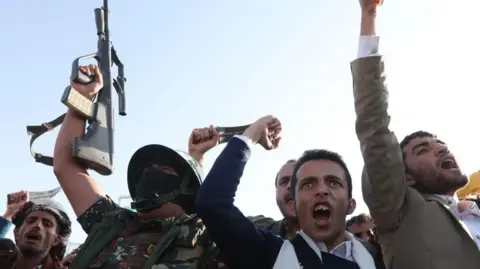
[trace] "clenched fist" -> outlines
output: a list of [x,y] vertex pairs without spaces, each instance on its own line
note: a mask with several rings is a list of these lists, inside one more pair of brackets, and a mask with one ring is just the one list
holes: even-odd
[[11,219],[24,204],[29,201],[29,196],[27,191],[22,191],[13,193],[7,195],[7,209],[4,215],[4,219],[11,220]]
[[281,139],[281,133],[282,127],[281,122],[275,117],[270,115],[261,118],[251,125],[246,129],[243,135],[251,139],[255,143],[262,145],[265,149],[269,150],[277,148]]
[[204,128],[194,129],[191,134],[189,140],[188,150],[190,155],[194,158],[202,165],[204,154],[218,144],[220,138],[219,134],[212,124],[208,127]]
[[87,66],[84,66],[80,67],[80,72],[87,76],[93,76],[95,77],[95,81],[91,83],[85,85],[77,83],[73,81],[71,81],[71,87],[81,94],[85,97],[91,100],[102,88],[103,86],[103,77],[100,70],[97,66],[91,65]]
[[378,6],[383,3],[383,0],[359,0],[363,16],[376,16],[377,6]]

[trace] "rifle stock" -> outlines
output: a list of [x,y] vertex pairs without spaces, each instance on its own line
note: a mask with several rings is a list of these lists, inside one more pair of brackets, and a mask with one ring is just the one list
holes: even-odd
[[[83,138],[74,138],[73,143],[73,157],[77,159],[86,169],[91,169],[102,175],[110,175],[113,173],[114,137],[114,126],[112,100],[112,86],[118,94],[119,106],[119,115],[126,116],[125,105],[124,83],[126,80],[124,76],[124,67],[110,42],[108,22],[108,0],[104,0],[103,7],[95,9],[95,17],[98,39],[98,48],[97,52],[76,58],[72,64],[71,80],[79,84],[86,84],[93,83],[96,78],[87,76],[80,72],[80,61],[94,58],[102,72],[104,84],[97,97],[95,102],[84,97],[71,87],[66,88],[60,101],[90,123]],[[111,63],[115,64],[118,70],[116,79],[112,79]]]

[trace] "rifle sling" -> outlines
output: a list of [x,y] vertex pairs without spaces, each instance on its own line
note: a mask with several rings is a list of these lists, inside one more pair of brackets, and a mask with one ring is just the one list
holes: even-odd
[[181,226],[178,224],[171,227],[171,228],[167,233],[157,244],[152,252],[152,254],[146,263],[144,267],[144,269],[149,269],[153,267],[159,259],[163,256],[165,252],[181,232]]
[[31,136],[30,143],[30,150],[31,154],[35,161],[49,166],[53,166],[53,157],[43,155],[34,151],[32,148],[34,141],[45,133],[51,131],[63,123],[65,116],[65,114],[60,115],[60,116],[49,122],[34,126],[27,126],[27,133]]

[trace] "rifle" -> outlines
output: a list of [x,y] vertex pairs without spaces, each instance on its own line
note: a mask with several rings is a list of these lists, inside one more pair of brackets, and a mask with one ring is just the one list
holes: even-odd
[[[83,166],[87,169],[91,169],[102,175],[111,175],[113,171],[114,135],[114,126],[112,100],[112,76],[111,67],[114,63],[117,67],[117,77],[113,81],[113,87],[118,94],[119,108],[119,113],[122,117],[126,115],[125,106],[125,89],[124,85],[126,81],[124,74],[124,66],[119,59],[115,50],[110,41],[109,31],[108,10],[108,0],[103,0],[103,8],[97,8],[94,10],[98,39],[98,48],[97,52],[82,56],[75,59],[72,64],[71,80],[79,84],[85,85],[94,82],[95,76],[88,77],[79,70],[81,60],[95,59],[102,72],[104,84],[97,97],[95,102],[86,98],[69,86],[64,91],[61,102],[87,120],[88,126],[85,134],[83,138],[74,138],[73,143],[73,157]],[[35,126],[27,126],[27,133],[32,136],[30,143],[30,151],[36,161],[53,167],[53,158],[37,153],[32,150],[32,144],[38,137],[47,132],[52,130],[63,122],[65,114],[50,122]]]

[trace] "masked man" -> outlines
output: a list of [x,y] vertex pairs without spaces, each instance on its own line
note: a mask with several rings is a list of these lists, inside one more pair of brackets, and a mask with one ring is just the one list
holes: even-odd
[[[132,157],[128,166],[128,188],[133,201],[131,206],[136,212],[121,208],[116,204],[103,192],[92,177],[72,157],[72,138],[84,136],[85,121],[69,109],[66,115],[55,145],[54,158],[54,171],[82,226],[88,237],[72,262],[69,269],[100,268],[138,269],[165,268],[214,268],[219,265],[208,256],[208,250],[213,245],[206,233],[201,220],[194,215],[194,202],[197,191],[202,181],[201,168],[197,161],[187,154],[161,145],[150,145],[140,148]],[[88,85],[71,84],[72,88],[90,100],[103,86],[102,75],[96,66],[81,67],[81,72],[88,76],[95,75],[95,82]]]
[[16,245],[9,239],[0,239],[0,268],[5,269],[60,269],[62,260],[64,256],[69,237],[71,233],[71,222],[61,205],[50,199],[43,199],[32,202],[27,202],[22,208],[18,210],[12,220],[15,227],[14,232]]

